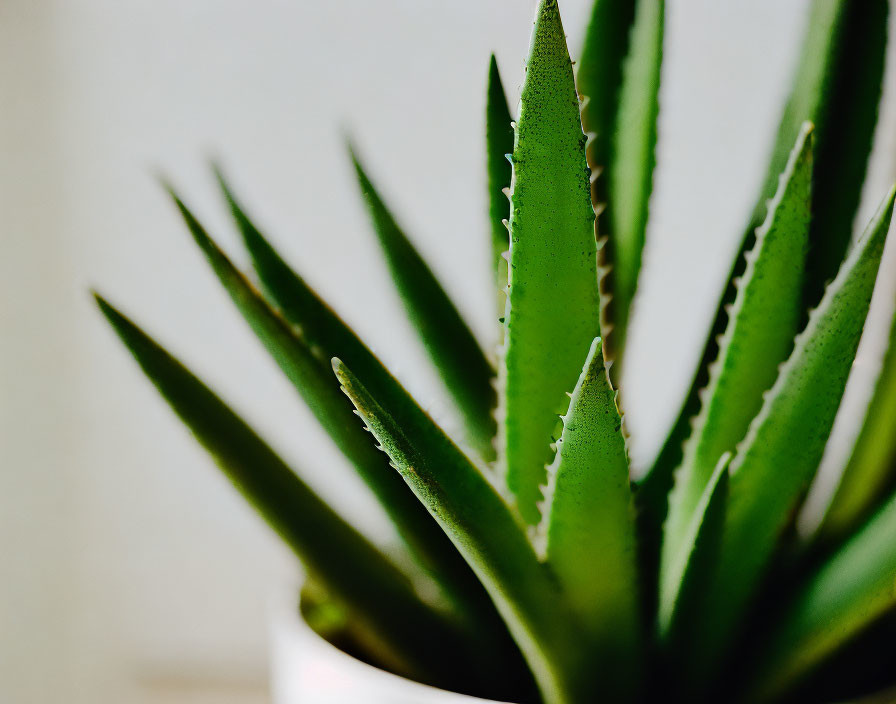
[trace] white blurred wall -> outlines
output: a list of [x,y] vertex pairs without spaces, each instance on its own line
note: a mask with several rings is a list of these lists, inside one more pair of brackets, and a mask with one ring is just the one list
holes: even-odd
[[[229,305],[154,181],[159,169],[170,175],[239,261],[244,261],[209,178],[205,159],[217,154],[276,243],[439,417],[452,422],[441,390],[405,319],[364,219],[342,147],[342,130],[349,130],[395,208],[484,341],[492,339],[487,255],[482,144],[483,87],[489,50],[496,50],[512,99],[516,102],[534,3],[529,0],[325,0],[1,0],[0,5],[0,590],[0,702],[264,702],[267,603],[297,581],[293,559],[234,493],[141,376],[93,308],[86,289],[95,285],[195,367],[304,470],[314,485],[378,535],[385,535],[384,523],[347,468]],[[670,421],[760,177],[801,29],[805,0],[670,0],[662,101],[660,163],[646,263],[647,281],[638,304],[626,396],[636,460],[646,461]],[[883,114],[885,148],[873,167],[869,196],[876,201],[896,174],[896,113]],[[564,0],[564,16],[574,52],[579,46],[586,0]]]

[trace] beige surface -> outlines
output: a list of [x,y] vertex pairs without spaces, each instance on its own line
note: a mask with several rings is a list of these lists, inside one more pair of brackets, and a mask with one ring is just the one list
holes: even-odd
[[196,683],[162,682],[144,686],[135,695],[134,704],[269,704],[270,700],[266,685],[259,684],[255,686],[244,683],[216,685],[207,681],[201,681]]

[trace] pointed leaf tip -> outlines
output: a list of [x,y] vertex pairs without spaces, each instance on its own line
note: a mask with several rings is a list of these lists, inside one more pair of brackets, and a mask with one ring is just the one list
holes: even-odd
[[496,394],[493,385],[494,370],[466,322],[427,263],[406,235],[359,162],[355,161],[358,182],[376,235],[393,279],[408,314],[455,405],[462,414],[468,442],[486,461],[494,459],[493,439],[496,431],[496,424],[492,412],[496,402]]
[[[468,642],[462,638],[453,619],[426,603],[415,591],[405,574],[314,494],[300,478],[239,416],[182,364],[101,296],[96,297],[101,310],[150,380],[239,491],[300,558],[311,575],[350,612],[360,633],[376,642],[375,648],[400,672],[446,686],[456,683],[458,667],[475,673],[481,664],[469,654]],[[445,653],[455,653],[461,660],[453,665]]]
[[[657,126],[665,15],[665,0],[642,0],[627,4],[635,10],[614,11],[622,16],[611,18],[620,24],[629,22],[627,53],[618,70],[612,62],[621,60],[613,52],[624,39],[615,37],[609,39],[603,51],[610,64],[602,72],[608,86],[595,87],[593,82],[601,75],[585,67],[583,91],[593,91],[598,102],[592,107],[590,101],[583,119],[587,130],[603,130],[590,145],[590,164],[594,167],[606,167],[606,175],[595,182],[592,195],[595,202],[605,204],[598,229],[607,234],[608,246],[601,251],[601,259],[613,267],[605,284],[614,294],[605,303],[604,316],[614,326],[612,335],[607,336],[607,357],[614,360],[623,354],[630,313],[637,287],[646,235],[656,156]],[[617,79],[619,92],[613,93]],[[593,20],[588,32],[594,31]],[[612,24],[604,33],[614,30]]]
[[192,233],[233,302],[281,369],[299,393],[322,426],[371,489],[420,565],[439,583],[449,601],[464,618],[498,632],[502,632],[495,612],[481,587],[456,550],[399,476],[389,468],[385,457],[372,446],[362,427],[352,416],[352,406],[334,382],[327,365],[327,350],[348,356],[353,352],[377,365],[361,343],[346,330],[333,334],[342,324],[299,280],[294,278],[242,212],[230,193],[225,191],[249,247],[269,268],[263,268],[264,274],[273,273],[278,287],[284,283],[290,286],[290,310],[301,309],[301,335],[249,282],[222,252],[185,207],[183,212]]
[[592,655],[602,666],[594,694],[608,701],[628,701],[639,688],[641,655],[639,586],[633,500],[629,480],[629,469],[621,418],[616,405],[616,393],[610,384],[602,353],[602,341],[598,336],[592,342],[580,376],[571,395],[554,461],[548,468],[548,484],[545,492],[547,515],[540,528],[546,539],[546,561],[560,581],[594,643]]
[[817,529],[814,539],[821,550],[826,550],[841,543],[865,522],[882,500],[896,475],[896,435],[892,432],[896,424],[896,310],[891,319],[887,344],[880,362],[872,395],[866,407],[861,430],[852,443],[850,455],[835,491]]
[[892,189],[860,239],[852,249],[795,343],[792,353],[783,365],[731,464],[730,498],[721,538],[720,557],[705,587],[701,609],[692,621],[692,642],[700,646],[692,650],[687,665],[697,682],[703,682],[730,645],[732,636],[743,623],[744,611],[766,572],[779,538],[798,506],[817,470],[846,385],[864,325],[877,276],[896,195]]
[[590,686],[590,662],[584,660],[585,644],[551,576],[538,559],[524,531],[495,488],[407,394],[389,399],[375,399],[365,387],[366,379],[358,379],[346,366],[336,363],[336,373],[367,426],[407,483],[471,565],[490,594],[540,685],[546,704],[565,704],[580,699]]
[[223,252],[211,238],[192,211],[185,203],[173,186],[166,182],[161,184],[173,201],[186,225],[189,232],[196,243],[209,259],[213,266],[220,266],[222,259],[227,259]]
[[[510,213],[509,188],[512,177],[512,156],[514,134],[510,110],[495,56],[492,54],[487,87],[485,122],[487,185],[491,232],[493,276],[496,292],[495,321],[503,317],[506,306],[506,288],[508,276],[508,265],[503,255],[509,248],[509,235],[505,222]],[[498,338],[499,346],[503,339],[503,321],[501,321]]]
[[790,154],[764,222],[757,230],[755,246],[745,255],[746,267],[737,284],[737,295],[727,311],[729,319],[724,333],[718,338],[719,356],[709,368],[709,380],[701,396],[701,410],[694,420],[692,434],[684,446],[684,458],[675,475],[675,486],[669,496],[669,514],[664,526],[661,573],[668,573],[690,541],[689,527],[699,502],[721,456],[727,452],[733,452],[762,406],[765,393],[775,381],[781,364],[792,350],[801,315],[803,286],[811,213],[812,155],[811,125],[805,123]]
[[[714,340],[728,322],[722,306],[733,299],[737,290],[730,282],[742,270],[742,256],[752,245],[754,231],[766,212],[766,200],[771,197],[800,125],[809,116],[817,127],[817,152],[813,177],[816,205],[809,237],[818,259],[828,259],[828,269],[810,272],[806,299],[810,306],[817,298],[815,294],[832,275],[852,231],[851,223],[860,190],[877,115],[886,43],[888,0],[869,0],[859,3],[848,0],[816,0],[811,3],[810,15],[787,105],[781,118],[776,143],[764,182],[719,303],[712,328],[708,331],[702,354],[677,417],[638,493],[646,543],[659,544],[658,531],[666,512],[666,498],[674,470],[682,456],[681,448],[690,431],[690,420],[701,408],[696,394],[707,383],[709,365],[719,352]],[[594,42],[589,45],[599,50],[607,44]],[[606,80],[591,81],[594,85],[607,85]],[[599,67],[607,65],[603,60],[590,64]],[[835,256],[825,256],[825,249]]]
[[674,658],[680,644],[676,639],[681,636],[691,617],[693,609],[699,609],[700,589],[717,557],[719,543],[718,538],[723,520],[729,479],[729,466],[732,459],[732,452],[725,452],[720,458],[690,518],[685,537],[678,544],[678,550],[661,572],[658,616],[659,634],[670,656]]
[[542,499],[539,488],[545,481],[544,465],[552,461],[550,445],[559,414],[567,408],[566,392],[573,388],[582,371],[582,354],[600,333],[597,261],[593,211],[578,100],[571,62],[556,3],[544,1],[539,7],[522,90],[513,156],[514,168],[511,197],[509,286],[505,318],[505,339],[503,400],[500,412],[507,485],[526,524],[535,525],[542,519],[536,504]]
[[122,314],[110,304],[108,300],[95,290],[91,290],[91,294],[95,302],[103,315],[112,323],[123,318]]

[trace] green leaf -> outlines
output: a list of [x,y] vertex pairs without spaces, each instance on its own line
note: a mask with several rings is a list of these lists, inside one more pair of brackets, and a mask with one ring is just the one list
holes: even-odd
[[642,591],[644,595],[644,610],[649,620],[654,615],[657,605],[659,570],[661,554],[663,526],[667,518],[669,498],[674,483],[673,471],[681,463],[683,445],[691,429],[691,419],[700,410],[699,396],[689,396],[685,405],[650,470],[635,486],[636,521],[641,570]]
[[594,664],[588,656],[587,642],[548,570],[538,559],[522,526],[493,486],[408,395],[396,409],[381,405],[341,361],[333,359],[334,370],[361,417],[403,477],[467,560],[489,592],[531,668],[546,704],[572,704],[586,700],[594,691]]
[[313,347],[271,307],[229,260],[179,198],[171,193],[194,239],[207,258],[216,275],[249,325],[306,402],[319,421],[372,490],[418,561],[435,579],[469,629],[480,637],[502,638],[504,629],[484,590],[461,556],[399,476],[390,467],[387,459],[376,447],[355,417],[353,407],[333,380],[331,365],[319,347]]
[[[693,416],[701,409],[699,394],[709,380],[708,366],[718,357],[717,337],[724,332],[727,321],[726,309],[736,296],[736,278],[741,275],[745,262],[743,255],[752,248],[754,231],[765,215],[767,199],[773,197],[777,181],[804,121],[814,123],[813,222],[810,232],[810,251],[815,248],[806,290],[820,292],[822,284],[834,275],[851,232],[849,221],[843,228],[842,222],[853,218],[875,122],[884,59],[887,0],[856,2],[849,0],[814,0],[787,106],[784,112],[766,178],[722,296],[689,389],[665,442],[640,485],[636,499],[642,538],[649,564],[660,541],[661,526],[667,514],[667,491],[672,485],[672,472],[681,463],[683,442],[688,437]],[[828,261],[824,268],[815,267],[815,261]],[[817,294],[805,297],[810,301],[817,300]]]
[[584,98],[581,110],[583,126],[590,138],[587,147],[588,162],[595,176],[593,185],[595,206],[607,203],[608,179],[600,176],[610,167],[612,146],[620,107],[620,92],[623,81],[623,66],[628,55],[636,8],[649,3],[629,0],[594,0],[589,21],[584,37],[581,56],[577,64],[576,79],[578,91]]
[[495,372],[472,333],[430,269],[403,232],[384,203],[352,151],[351,156],[363,196],[394,281],[408,313],[444,383],[464,418],[468,442],[487,462],[495,458],[494,438],[496,431],[494,412],[496,397],[493,381]]
[[891,497],[878,513],[827,562],[811,576],[776,622],[770,642],[757,650],[760,657],[759,674],[751,680],[754,686],[750,701],[769,701],[777,698],[822,663],[839,648],[849,642],[875,620],[896,607],[896,539],[896,497]]
[[806,288],[807,306],[815,305],[826,283],[836,274],[851,239],[853,222],[860,197],[877,117],[885,59],[888,6],[888,0],[813,0],[792,91],[782,117],[766,180],[754,211],[754,223],[762,218],[765,200],[774,193],[776,181],[802,123],[807,119],[816,125],[812,220]]
[[879,504],[886,490],[892,486],[896,470],[896,384],[896,314],[890,328],[888,347],[883,359],[880,373],[859,434],[835,494],[827,510],[818,532],[818,539],[829,544],[842,539],[863,523]]
[[670,558],[667,569],[663,572],[659,591],[660,599],[658,611],[658,634],[664,647],[666,655],[674,661],[687,657],[687,650],[679,647],[688,637],[687,628],[693,617],[694,610],[701,609],[700,597],[706,583],[706,579],[719,557],[718,553],[728,495],[729,479],[729,466],[733,455],[726,452],[720,459],[691,517],[684,539],[680,541],[678,551]]
[[636,6],[627,56],[624,63],[608,163],[606,167],[606,206],[598,222],[598,231],[607,235],[606,260],[610,267],[612,297],[608,300],[608,315],[613,327],[608,336],[608,344],[613,351],[612,357],[618,357],[623,349],[633,300],[637,286],[647,225],[649,200],[652,190],[659,107],[658,96],[661,70],[665,4],[664,0],[640,0]]
[[751,421],[763,405],[763,393],[771,387],[777,377],[779,365],[790,353],[801,316],[803,280],[810,219],[812,176],[812,126],[807,123],[802,129],[780,179],[777,193],[769,205],[766,220],[758,230],[754,247],[747,256],[746,272],[739,281],[737,295],[729,314],[729,323],[720,342],[719,357],[710,369],[710,381],[704,393],[705,402],[695,421],[693,433],[685,446],[683,464],[676,473],[675,486],[670,496],[669,515],[664,528],[661,576],[675,555],[679,555],[694,512],[721,456],[730,451],[744,438]]
[[374,547],[340,518],[310,490],[258,435],[191,373],[103,298],[96,296],[98,306],[152,382],[200,442],[207,449],[230,480],[299,557],[312,577],[323,586],[351,615],[370,650],[398,672],[444,686],[454,686],[459,672],[477,673],[477,664],[451,622],[420,600],[408,579]]
[[506,223],[510,211],[507,194],[511,182],[512,168],[508,158],[512,151],[514,135],[511,115],[495,56],[492,54],[489,69],[486,114],[486,137],[489,213],[492,237],[492,257],[498,298],[497,318],[503,320],[505,312],[508,263],[505,257],[509,247],[509,237]]
[[894,187],[812,314],[806,328],[797,338],[793,352],[783,367],[731,465],[730,491],[719,561],[704,595],[703,607],[693,623],[693,647],[685,676],[699,682],[706,681],[725,651],[766,568],[779,538],[813,478],[825,447],[856,351],[868,309],[893,208]]
[[[612,167],[611,159],[616,132],[624,64],[629,51],[635,12],[640,3],[629,0],[594,0],[583,41],[581,56],[576,65],[576,81],[578,92],[582,96],[581,117],[584,130],[588,137],[586,148],[587,162],[592,172],[591,183],[592,201],[596,212],[602,214],[597,224],[598,231],[611,233],[609,237],[597,251],[601,274],[599,279],[604,333],[613,325],[619,324],[609,344],[615,343],[617,330],[620,337],[624,337],[627,309],[623,298],[615,299],[615,274],[613,250],[614,246],[609,186],[609,172]],[[610,356],[610,350],[604,349],[604,356]]]
[[250,257],[263,289],[285,319],[301,333],[301,337],[311,349],[319,349],[321,358],[327,360],[337,352],[347,358],[351,358],[359,365],[382,366],[348,326],[336,314],[279,255],[248,216],[219,168],[214,167],[215,174]]
[[599,338],[592,343],[580,378],[572,394],[554,462],[548,469],[547,512],[540,529],[546,541],[545,555],[547,564],[558,577],[573,606],[594,638],[596,647],[591,657],[602,665],[602,695],[615,702],[631,700],[640,688],[642,660],[642,620],[640,609],[633,501],[622,421],[616,405],[616,393],[610,385]]
[[537,12],[515,137],[510,226],[510,267],[504,355],[501,443],[508,487],[525,522],[534,526],[540,519],[541,486],[546,480],[545,465],[552,460],[550,444],[556,437],[558,415],[566,411],[566,394],[574,387],[582,367],[582,353],[599,333],[599,306],[594,219],[579,108],[570,58],[556,0],[542,0]]
[[301,337],[311,349],[319,348],[321,355],[329,361],[333,357],[338,357],[367,380],[368,389],[379,399],[393,407],[400,406],[407,393],[401,385],[360,339],[278,254],[248,217],[218,170],[217,174],[223,192],[230,206],[263,287],[286,320],[301,331]]

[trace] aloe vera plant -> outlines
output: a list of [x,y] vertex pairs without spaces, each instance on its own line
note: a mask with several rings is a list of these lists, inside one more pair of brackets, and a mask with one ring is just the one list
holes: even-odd
[[[495,355],[484,351],[353,150],[349,151],[372,225],[409,315],[464,423],[457,438],[441,429],[370,350],[267,241],[218,170],[218,181],[261,288],[236,267],[174,190],[170,192],[194,240],[254,333],[386,510],[404,545],[375,546],[319,499],[290,467],[213,392],[111,304],[98,295],[100,309],[158,389],[238,488],[303,561],[310,581],[302,613],[327,636],[385,669],[450,690],[517,702],[773,702],[857,699],[874,683],[896,685],[896,678],[883,662],[871,679],[855,661],[879,662],[880,643],[892,643],[896,598],[896,320],[868,410],[839,484],[814,535],[798,536],[793,523],[823,456],[865,323],[894,207],[895,186],[854,244],[849,241],[875,124],[883,72],[887,0],[812,0],[802,54],[755,211],[747,226],[693,383],[664,447],[644,477],[634,481],[615,370],[621,362],[644,249],[656,143],[665,5],[662,0],[595,0],[576,74],[556,0],[540,0],[515,122],[493,56],[488,69],[485,134],[491,258],[497,298]],[[316,607],[341,618],[314,619]]]

